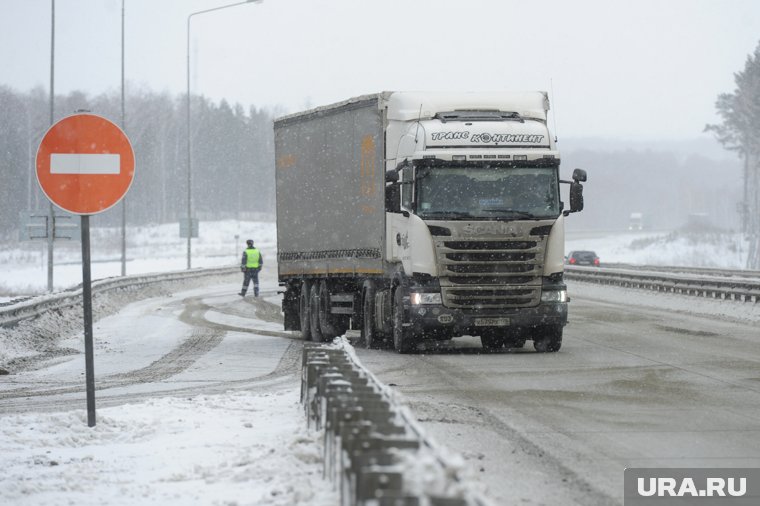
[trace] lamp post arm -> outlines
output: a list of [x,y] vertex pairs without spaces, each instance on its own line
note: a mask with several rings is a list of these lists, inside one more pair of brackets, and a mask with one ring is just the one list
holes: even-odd
[[260,3],[264,0],[247,0],[194,12],[188,15],[187,20],[187,77],[186,115],[187,131],[187,235],[187,269],[191,268],[192,209],[192,179],[191,160],[192,156],[191,129],[191,89],[190,85],[191,65],[190,55],[191,23],[192,17],[198,15],[224,9],[249,3]]

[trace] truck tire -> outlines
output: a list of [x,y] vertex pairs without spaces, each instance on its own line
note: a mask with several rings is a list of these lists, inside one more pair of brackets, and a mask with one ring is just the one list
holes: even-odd
[[284,330],[301,330],[299,308],[299,287],[296,287],[289,283],[283,295],[282,306]]
[[314,282],[311,286],[309,293],[309,310],[310,322],[311,340],[314,342],[323,342],[324,338],[319,325],[319,283]]
[[322,280],[319,284],[318,297],[317,303],[318,307],[317,315],[319,320],[319,327],[323,341],[330,341],[339,335],[342,335],[345,331],[341,332],[339,328],[340,326],[337,318],[330,313],[331,304],[330,301],[330,293],[328,289],[326,281]]
[[310,295],[309,291],[310,287],[308,281],[302,281],[299,297],[299,315],[301,332],[301,336],[303,340],[307,341],[311,339],[310,310]]
[[552,352],[556,352],[560,350],[562,343],[563,326],[557,325],[548,325],[546,326],[536,327],[534,330],[534,338],[533,338],[535,350],[540,353]]
[[374,308],[375,294],[375,288],[373,283],[368,282],[363,292],[362,305],[362,339],[367,349],[372,349],[378,347],[377,338],[378,337],[375,326],[375,312]]
[[415,349],[415,344],[413,341],[411,333],[407,327],[404,327],[403,289],[400,287],[394,291],[393,303],[393,341],[395,349],[400,353],[409,353]]
[[[375,301],[382,305],[381,315],[383,320],[375,320],[375,341],[378,348],[389,349],[393,347],[393,299],[391,290],[385,290],[379,293],[376,289],[375,296]],[[376,311],[374,316],[379,316]]]

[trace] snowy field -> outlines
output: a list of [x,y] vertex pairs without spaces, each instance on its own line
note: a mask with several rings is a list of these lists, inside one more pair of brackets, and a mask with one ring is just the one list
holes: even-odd
[[602,263],[623,263],[640,265],[694,267],[733,269],[743,269],[746,264],[748,245],[746,240],[740,234],[725,232],[645,231],[625,232],[570,231],[566,233],[566,252],[577,250],[591,250],[596,252]]
[[[275,264],[276,254],[276,228],[273,222],[244,222],[229,220],[214,222],[200,222],[198,238],[192,240],[192,267],[210,267],[238,265],[246,239],[253,239],[263,255],[265,262],[269,259]],[[127,228],[127,258],[126,271],[128,275],[183,270],[187,264],[186,248],[187,240],[179,237],[178,224]],[[0,246],[0,298],[45,293],[47,286],[46,244],[42,242],[17,242]],[[121,272],[120,228],[92,228],[91,235],[92,279],[98,279],[119,276]],[[55,291],[78,285],[82,281],[81,246],[79,242],[61,241],[55,243],[54,274]]]

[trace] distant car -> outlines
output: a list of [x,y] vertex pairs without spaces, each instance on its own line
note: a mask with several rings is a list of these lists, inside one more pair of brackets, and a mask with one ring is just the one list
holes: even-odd
[[570,265],[574,265],[593,266],[600,267],[600,260],[594,251],[573,251],[568,254],[566,259],[566,263]]

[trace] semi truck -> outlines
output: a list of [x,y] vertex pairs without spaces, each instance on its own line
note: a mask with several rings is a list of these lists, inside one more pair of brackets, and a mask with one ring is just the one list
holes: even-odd
[[[522,346],[530,339],[538,352],[558,352],[568,313],[567,288],[563,280],[565,217],[582,209],[586,171],[575,168],[570,181],[559,178],[560,156],[547,125],[549,102],[546,92],[445,93],[441,92],[381,92],[278,118],[274,124],[275,142],[278,280],[281,287],[285,330],[299,331],[303,339],[320,342],[342,335],[349,329],[360,330],[362,342],[369,348],[392,347],[402,353],[412,352],[424,340],[446,340],[465,335],[480,337],[482,347],[488,350]],[[560,193],[560,184],[569,184],[569,191]],[[566,192],[569,206],[561,199]]]
[[644,229],[644,217],[643,213],[639,212],[631,212],[629,219],[629,230],[634,231],[640,231]]

